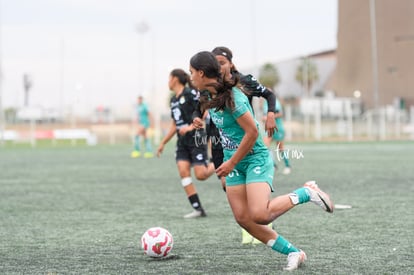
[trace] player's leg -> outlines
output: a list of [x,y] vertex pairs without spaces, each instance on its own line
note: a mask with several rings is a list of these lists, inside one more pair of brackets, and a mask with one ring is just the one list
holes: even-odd
[[270,200],[269,197],[270,191],[269,184],[265,183],[265,182],[251,183],[247,185],[247,190],[249,206],[249,212],[254,222],[261,224],[267,224],[285,213],[297,205],[309,202],[312,202],[319,206],[324,210],[328,212],[333,212],[333,203],[328,194],[321,190],[314,181],[308,181],[303,187],[299,188],[288,194],[278,196]]
[[211,175],[215,173],[215,170],[214,165],[212,162],[208,163],[207,156],[207,146],[202,144],[200,145],[191,147],[191,151],[190,154],[191,158],[191,162],[193,166],[195,177],[199,180],[204,180],[208,179]]
[[179,174],[181,179],[181,183],[186,193],[188,199],[190,203],[194,210],[194,211],[184,216],[184,218],[188,218],[205,217],[206,214],[202,206],[195,186],[191,177],[191,153],[187,147],[183,146],[177,146],[176,155],[176,161]]
[[257,223],[266,225],[268,224],[295,206],[292,202],[290,198],[289,194],[283,195],[270,199],[270,194],[271,190],[268,183],[264,182],[248,183],[247,186],[247,198],[249,202],[249,212],[253,220]]
[[143,129],[143,137],[146,150],[145,151],[144,157],[146,158],[150,158],[154,156],[152,149],[152,145],[151,140],[148,136],[148,130],[149,124],[147,125],[145,125]]
[[[213,147],[211,151],[212,157],[212,161],[214,165],[215,170],[216,169],[223,163],[224,155],[222,147],[217,145]],[[226,178],[224,177],[218,177],[221,183],[222,188],[225,193],[226,191]]]
[[141,156],[141,142],[142,128],[143,130],[142,125],[138,125],[137,128],[138,126],[136,133],[134,137],[134,149],[131,155],[132,158],[136,158]]
[[[272,229],[265,225],[258,224],[252,220],[249,214],[250,208],[250,203],[248,203],[248,189],[243,185],[238,185],[234,186],[228,186],[227,193],[228,200],[234,216],[239,225],[251,234],[251,235],[276,251],[283,254],[288,255],[288,265],[284,268],[287,270],[293,270],[299,267],[300,264],[304,262],[306,256],[304,252],[298,249],[287,240]],[[254,187],[252,184],[249,189]],[[267,188],[269,190],[268,185]]]
[[281,137],[280,136],[279,140],[275,141],[277,142],[278,153],[281,155],[285,165],[285,167],[282,173],[286,175],[291,173],[291,168],[289,160],[289,156],[286,152],[284,146],[283,138]]

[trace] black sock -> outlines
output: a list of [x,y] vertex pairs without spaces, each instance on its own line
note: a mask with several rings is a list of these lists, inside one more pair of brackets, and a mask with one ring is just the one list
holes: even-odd
[[200,201],[197,194],[198,193],[194,194],[189,197],[188,198],[190,202],[190,203],[195,210],[202,210],[201,202]]

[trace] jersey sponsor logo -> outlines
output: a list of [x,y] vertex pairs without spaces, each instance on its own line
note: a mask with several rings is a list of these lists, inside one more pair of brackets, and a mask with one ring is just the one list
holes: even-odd
[[223,149],[232,150],[236,150],[238,147],[238,143],[234,141],[223,132],[222,129],[219,129],[220,135],[221,137],[221,141]]
[[253,173],[258,174],[262,173],[261,172],[261,168],[262,167],[258,166],[253,169]]
[[172,111],[174,119],[176,122],[180,121],[181,117],[181,110],[178,108],[173,108]]
[[197,154],[196,157],[197,160],[203,160],[204,159],[203,154],[199,153],[201,154]]
[[224,117],[212,116],[213,123],[218,126],[223,126],[224,122]]

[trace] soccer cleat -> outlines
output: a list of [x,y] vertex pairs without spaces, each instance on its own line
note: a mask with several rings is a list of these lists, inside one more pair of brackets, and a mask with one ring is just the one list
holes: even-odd
[[263,243],[259,240],[255,238],[253,238],[252,244],[260,244]]
[[207,216],[204,210],[202,209],[200,210],[195,210],[192,212],[184,216],[184,218],[188,219],[191,218],[205,217]]
[[154,157],[154,154],[151,152],[145,152],[144,154],[144,158],[150,158]]
[[291,173],[291,168],[289,167],[285,167],[282,173],[285,175],[287,175]]
[[138,151],[134,150],[131,154],[131,158],[137,158],[141,156],[141,153]]
[[319,206],[326,211],[330,213],[332,213],[334,209],[334,205],[329,196],[329,195],[322,191],[318,186],[315,181],[309,181],[304,184],[304,187],[308,189],[309,190],[310,200],[312,202]]
[[250,244],[252,243],[254,238],[243,228],[241,228],[242,232],[242,244]]
[[296,270],[307,258],[307,257],[304,251],[300,250],[299,252],[292,252],[288,254],[287,262],[288,260],[287,266],[283,268],[283,270],[290,271]]

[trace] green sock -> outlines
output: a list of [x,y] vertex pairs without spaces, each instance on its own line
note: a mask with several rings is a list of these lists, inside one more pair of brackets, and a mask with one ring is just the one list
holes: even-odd
[[135,135],[134,146],[135,151],[140,151],[140,137],[138,134],[136,137]]
[[145,138],[146,152],[150,152],[152,151],[152,147],[151,140],[147,138],[146,140]]
[[286,156],[285,155],[283,159],[286,167],[290,167],[289,159],[287,155]]
[[[271,244],[271,248],[276,251],[281,253],[287,255],[292,252],[299,252],[300,250],[295,247],[288,241],[280,235],[278,235],[277,239]],[[269,241],[268,245],[270,246],[271,241]]]
[[301,187],[303,188],[296,189],[298,190],[293,191],[293,194],[297,196],[297,203],[293,203],[296,204],[301,204],[309,201],[310,200],[310,196],[309,192],[307,188]]

